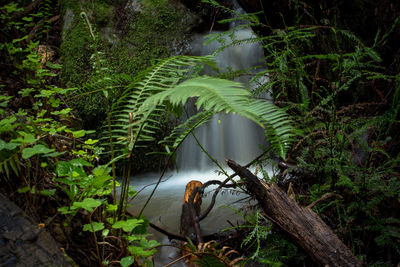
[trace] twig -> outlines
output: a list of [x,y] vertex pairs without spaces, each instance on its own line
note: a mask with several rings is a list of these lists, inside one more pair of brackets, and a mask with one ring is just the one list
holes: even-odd
[[316,200],[307,206],[307,208],[311,208],[310,209],[314,207],[314,206],[320,202],[321,202],[329,198],[334,197],[339,198],[337,199],[342,199],[344,198],[340,195],[335,193],[327,193],[322,196],[322,197],[317,200]]
[[164,175],[168,167],[168,164],[170,160],[174,154],[175,152],[170,154],[165,164],[162,172],[153,190],[145,203],[142,208],[139,214],[139,218],[141,216],[144,210],[150,201],[153,196],[155,192],[162,180],[162,178]]
[[[131,197],[129,201],[131,201],[140,193],[146,188],[153,185],[157,184],[157,182],[153,183],[152,183],[145,186],[138,191],[137,192],[135,196]],[[171,174],[169,177],[161,181],[161,182],[165,182],[169,180],[172,176]]]
[[[228,187],[225,185],[237,175],[236,171],[235,173],[231,175],[220,184],[213,194],[211,202],[209,206],[199,217],[199,221],[203,220],[209,213],[212,209],[215,204],[216,198],[219,192],[223,187]],[[246,163],[245,168],[247,168],[254,164],[256,162],[260,160],[266,153],[267,152],[263,152],[262,154],[257,157],[247,164]],[[230,187],[232,187],[232,185],[227,186]],[[205,186],[207,184],[206,182]]]

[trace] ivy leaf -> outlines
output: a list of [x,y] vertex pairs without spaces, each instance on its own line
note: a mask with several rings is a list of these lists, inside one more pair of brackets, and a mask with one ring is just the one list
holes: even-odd
[[59,177],[68,176],[69,176],[72,171],[72,164],[68,162],[64,161],[59,161],[57,165],[56,172]]
[[77,211],[72,211],[68,208],[70,207],[63,206],[65,207],[61,207],[57,209],[60,213],[64,215],[71,214],[75,214],[76,212]]
[[32,189],[28,186],[21,188],[17,190],[19,194],[20,193],[25,193],[31,190]]
[[70,208],[75,209],[82,208],[90,212],[94,211],[93,210],[93,208],[99,207],[102,203],[102,201],[98,199],[89,198],[85,198],[82,202],[74,202],[72,207]]
[[125,257],[121,259],[120,263],[122,267],[126,267],[132,265],[134,262],[134,257],[130,256],[126,257]]
[[106,211],[112,212],[116,212],[118,208],[118,205],[110,204],[108,204],[106,209],[108,210]]
[[79,138],[85,136],[86,133],[85,130],[81,130],[77,131],[66,130],[66,132],[72,133],[73,137],[75,138]]
[[105,237],[107,237],[110,231],[109,229],[104,229],[102,232],[102,236]]
[[37,141],[37,139],[32,134],[21,131],[18,131],[19,134],[23,136],[23,138],[19,137],[16,139],[11,140],[13,141],[26,144],[27,143],[33,143]]
[[94,139],[96,140],[89,139],[84,142],[84,143],[88,145],[91,145],[96,143],[100,140]]
[[73,131],[72,133],[74,138],[79,138],[85,136],[85,131],[83,130],[79,130],[81,131]]
[[6,132],[8,131],[12,131],[18,125],[14,124],[12,124],[16,121],[16,117],[14,116],[10,116],[10,117],[0,120],[0,133]]
[[49,153],[54,151],[56,149],[50,149],[43,145],[39,144],[32,147],[24,148],[22,151],[22,158],[27,159],[37,154],[44,154]]
[[41,190],[40,193],[41,195],[50,196],[54,196],[56,192],[56,189],[53,189],[49,190]]
[[[96,232],[104,229],[104,223],[100,222],[92,222],[92,224],[85,224],[83,228],[83,232],[84,231]],[[93,230],[92,228],[93,225]]]
[[6,149],[8,150],[12,150],[19,146],[20,144],[9,142],[11,143],[8,143],[2,140],[0,140],[0,150]]
[[92,167],[94,166],[90,163],[80,158],[75,158],[77,159],[73,159],[69,161],[73,166],[81,167],[83,166]]
[[122,221],[122,220],[115,223],[112,227],[113,228],[118,229],[122,228],[124,232],[130,232],[135,228],[138,226],[140,226],[144,221],[141,219],[129,219],[125,221]]
[[131,254],[136,256],[143,257],[148,257],[154,254],[157,251],[154,249],[150,250],[146,250],[141,247],[135,246],[128,246],[128,249]]

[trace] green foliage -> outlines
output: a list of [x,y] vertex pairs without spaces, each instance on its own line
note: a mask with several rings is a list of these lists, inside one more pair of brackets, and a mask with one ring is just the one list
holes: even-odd
[[104,229],[104,223],[94,222],[90,223],[92,224],[85,224],[83,228],[83,231],[88,231],[93,233],[94,232],[100,231]]
[[[400,191],[399,184],[399,146],[397,141],[399,137],[399,84],[398,63],[392,62],[397,67],[389,66],[382,59],[379,53],[391,48],[385,47],[386,42],[399,26],[400,18],[393,19],[392,27],[385,25],[388,31],[384,33],[378,31],[373,42],[368,45],[358,36],[348,30],[328,25],[316,25],[309,9],[305,6],[300,10],[296,5],[296,22],[305,20],[298,14],[303,14],[311,19],[311,26],[297,25],[284,26],[279,29],[273,29],[261,23],[265,14],[240,15],[240,19],[245,19],[249,21],[248,25],[241,24],[238,28],[253,26],[260,32],[268,32],[267,35],[232,42],[232,44],[223,44],[222,49],[228,46],[243,43],[262,42],[268,71],[261,72],[258,76],[268,76],[269,82],[257,88],[256,95],[268,92],[273,95],[275,102],[293,116],[297,127],[302,130],[303,136],[289,151],[289,162],[296,165],[273,179],[280,181],[292,179],[298,185],[296,189],[300,195],[301,204],[305,205],[318,201],[314,209],[352,250],[357,255],[373,266],[398,264],[400,252],[398,238],[398,212]],[[285,241],[275,235],[267,235],[267,244],[261,251],[259,243],[254,248],[256,259],[268,265],[279,264],[283,259],[276,260],[275,255],[282,255],[282,250],[287,255],[294,255],[293,246],[284,245]],[[215,34],[210,37],[210,41],[227,39],[220,36],[234,36],[236,28],[220,34]],[[258,222],[252,222],[252,230],[246,241],[257,240]],[[214,1],[206,1],[225,11],[232,12]],[[326,193],[333,193],[336,198],[323,199]],[[299,258],[299,262],[304,262],[304,258]]]
[[[218,244],[214,241],[210,241],[206,243],[200,243],[197,247],[188,239],[188,243],[185,247],[184,255],[181,259],[185,258],[189,258],[188,262],[192,261],[196,264],[200,266],[210,267],[213,266],[238,266],[234,265],[244,259],[240,257],[235,257],[238,251],[233,250],[226,246],[221,249],[218,248]],[[190,258],[194,258],[191,261]]]
[[176,53],[173,49],[182,49],[178,47],[172,47],[174,45],[179,46],[179,39],[183,36],[186,26],[181,18],[185,17],[185,10],[181,10],[181,8],[162,1],[147,1],[142,6],[142,11],[132,14],[133,18],[130,20],[128,25],[124,25],[125,34],[121,36],[121,40],[112,47],[109,52],[111,58],[118,58],[118,61],[109,62],[116,73],[129,73],[134,76],[151,65],[154,60],[165,58]]
[[128,233],[133,231],[136,227],[143,223],[144,221],[140,219],[127,219],[129,220],[117,221],[117,222],[113,224],[112,228],[118,229],[122,229],[123,231]]
[[[112,80],[119,79],[117,73],[127,73],[131,76],[135,76],[151,65],[153,60],[165,58],[174,52],[173,44],[183,35],[185,25],[180,21],[184,14],[180,8],[168,3],[151,1],[147,4],[140,3],[143,11],[130,13],[130,9],[121,9],[115,1],[96,1],[92,3],[87,3],[72,1],[66,1],[62,3],[65,10],[64,15],[70,14],[64,19],[69,21],[69,26],[65,28],[63,33],[64,37],[61,48],[61,57],[63,62],[62,81],[64,85],[71,87],[81,86],[85,82],[95,82],[99,79],[96,65],[96,58],[90,57],[95,54],[94,46],[102,47],[102,68],[107,68],[110,76],[114,76]],[[94,94],[87,94],[76,97],[70,103],[78,113],[83,122],[83,126],[87,129],[97,129],[105,119],[106,112],[104,103],[108,100],[99,92]],[[89,20],[93,22],[93,31],[95,35],[95,41],[90,35],[84,22],[79,15],[82,11],[86,12]],[[125,16],[126,20],[120,20],[116,16]],[[116,90],[116,94],[123,91]]]
[[[1,53],[7,56],[6,60],[12,63],[12,75],[19,75],[18,84],[14,88],[7,88],[0,97],[0,112],[1,116],[0,125],[0,173],[4,174],[0,180],[2,188],[22,194],[21,199],[29,209],[45,213],[37,207],[40,203],[55,201],[55,207],[65,218],[65,225],[73,225],[72,221],[76,219],[78,214],[87,217],[91,223],[84,225],[82,230],[90,232],[95,242],[98,260],[102,261],[103,257],[99,252],[97,238],[106,238],[112,229],[112,223],[105,222],[105,218],[112,218],[116,210],[113,205],[108,203],[106,196],[110,195],[113,184],[110,174],[111,168],[107,166],[96,166],[101,149],[94,147],[98,140],[89,139],[85,140],[92,131],[74,128],[72,109],[65,107],[64,102],[67,92],[75,90],[58,88],[49,82],[50,78],[55,77],[54,70],[60,69],[60,65],[43,63],[43,58],[38,52],[39,42],[25,41],[29,37],[25,36],[1,43]],[[150,248],[155,242],[147,241],[143,233],[147,224],[142,223],[140,227],[131,225],[133,221],[127,220],[128,225],[122,227],[127,229],[140,228],[140,237],[135,234],[125,235],[122,240],[127,244],[135,244],[149,255],[153,254],[156,250]],[[13,12],[21,11],[16,4],[11,3],[2,7],[1,10],[8,10],[10,14],[2,16],[2,31],[18,30],[23,31],[19,24],[15,24],[11,16]],[[135,193],[131,187],[129,192],[130,196]],[[29,16],[22,20],[30,22]],[[40,7],[41,13],[45,10]],[[142,255],[137,255],[138,260]],[[45,0],[43,4],[49,4]],[[48,16],[43,14],[39,17]]]
[[191,97],[197,97],[196,104],[198,110],[203,109],[215,113],[223,111],[227,113],[230,112],[243,116],[257,123],[264,128],[269,141],[274,148],[282,158],[286,158],[286,152],[290,145],[294,134],[294,130],[291,125],[291,121],[285,113],[270,102],[257,99],[249,98],[250,93],[243,88],[241,84],[235,82],[204,76],[185,81],[169,90],[159,93],[147,99],[144,105],[144,109],[148,105],[152,105],[160,103],[165,100],[169,101],[174,105],[184,104]]
[[125,257],[121,259],[120,263],[122,267],[132,266],[130,265],[133,264],[134,262],[134,257],[130,256],[126,257]]

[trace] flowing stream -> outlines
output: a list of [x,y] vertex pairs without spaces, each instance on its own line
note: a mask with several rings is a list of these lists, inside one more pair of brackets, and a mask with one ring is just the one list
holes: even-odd
[[[184,142],[178,152],[177,161],[179,172],[173,171],[165,175],[161,184],[144,212],[145,216],[153,223],[173,233],[179,233],[181,208],[186,184],[192,180],[198,180],[204,182],[210,180],[223,180],[227,177],[214,172],[218,169],[196,143],[193,137],[189,137]],[[212,120],[195,131],[196,136],[211,156],[223,165],[226,159],[233,159],[241,164],[246,164],[261,153],[260,145],[265,145],[265,138],[261,128],[249,120],[236,115],[216,115]],[[219,194],[214,210],[200,223],[203,234],[218,232],[230,226],[227,219],[234,223],[241,218],[232,209],[239,210],[244,204],[239,201],[244,195],[230,189]],[[259,66],[263,56],[262,47],[257,43],[245,43],[240,45],[226,48],[217,56],[218,67],[223,71],[229,69],[234,71],[244,69],[253,68]],[[153,173],[136,176],[132,178],[132,183],[138,191],[142,190],[134,200],[131,209],[137,210],[141,208],[155,185],[146,186],[156,182],[160,174]],[[222,45],[215,41],[207,45],[203,45],[204,41],[204,35],[196,35],[192,43],[193,55],[210,55]],[[171,258],[176,258],[176,249],[169,247],[162,247],[156,255],[156,266],[162,266],[172,261]],[[234,35],[240,40],[253,37],[253,33],[249,30],[240,30]],[[208,188],[208,192],[203,200],[202,209],[207,208],[212,194],[212,188]],[[168,242],[167,238],[155,232],[154,237],[164,244]],[[237,80],[247,85],[250,78],[249,76],[242,76]],[[185,112],[190,115],[196,112],[193,106],[188,105]],[[173,266],[183,266],[182,262]],[[227,44],[231,40],[226,39]]]

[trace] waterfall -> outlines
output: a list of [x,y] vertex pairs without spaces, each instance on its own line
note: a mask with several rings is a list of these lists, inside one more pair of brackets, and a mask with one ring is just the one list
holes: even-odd
[[[197,144],[193,136],[188,136],[178,151],[177,160],[179,173],[172,171],[166,174],[164,179],[144,212],[145,216],[151,221],[172,232],[179,232],[181,206],[186,184],[192,180],[199,180],[203,182],[218,179],[225,179],[225,176],[217,176],[213,171],[217,168]],[[246,164],[261,153],[259,146],[266,143],[263,129],[248,119],[232,114],[217,114],[209,122],[195,130],[195,134],[202,145],[214,159],[224,166],[225,159],[231,158],[241,164]],[[260,43],[250,42],[244,42],[239,45],[229,47],[223,50],[216,56],[217,65],[223,73],[228,70],[237,71],[250,68],[254,73],[262,70],[263,51]],[[220,193],[217,198],[216,204],[211,212],[200,224],[203,234],[212,233],[231,226],[228,220],[233,221],[242,219],[234,211],[222,205],[225,205],[238,210],[242,207],[242,195]],[[153,188],[145,186],[158,180],[159,174],[145,174],[134,177],[134,185],[137,190],[143,190],[132,203],[132,208],[143,205]],[[221,47],[221,43],[216,41],[204,46],[206,35],[196,34],[192,42],[192,55],[211,55]],[[161,247],[155,258],[156,266],[162,266],[171,262],[171,258],[178,258],[177,251],[167,247]],[[254,33],[249,29],[242,29],[235,32],[234,40],[243,40],[255,37]],[[242,75],[235,80],[251,88],[250,80],[252,75]],[[189,117],[197,112],[193,103],[185,106],[185,112]],[[202,208],[207,207],[211,200],[210,193],[203,198]],[[158,233],[154,233],[156,238],[162,243],[168,243],[168,239]],[[225,46],[233,41],[229,38],[225,37]],[[212,70],[205,70],[204,74],[213,75]],[[173,266],[185,266],[183,262],[178,262]],[[262,77],[259,82],[267,82],[267,77]],[[207,191],[213,190],[210,186]]]
[[[227,158],[233,159],[241,164],[247,163],[261,153],[259,146],[265,144],[263,129],[248,119],[232,114],[218,114],[212,118],[210,122],[198,128],[194,133],[207,152],[222,165]],[[248,69],[254,72],[259,71],[262,64],[263,52],[261,45],[256,42],[243,42],[241,45],[229,46],[216,55],[216,59],[217,65],[221,71],[225,72],[229,70],[236,71]],[[189,136],[184,142],[178,152],[178,168],[184,170],[205,170],[210,168],[213,164],[211,160],[200,148],[197,144],[193,136]],[[205,35],[196,35],[192,43],[192,55],[209,55],[220,49],[222,45],[218,40],[204,46]],[[249,29],[242,29],[234,32],[234,40],[246,40],[255,37],[254,33]],[[241,75],[241,76],[235,80],[249,86],[251,75]],[[192,115],[196,112],[193,105],[186,105],[186,113]],[[232,39],[226,36],[223,41],[226,45],[232,44]],[[206,70],[205,74],[212,74],[210,70]]]

